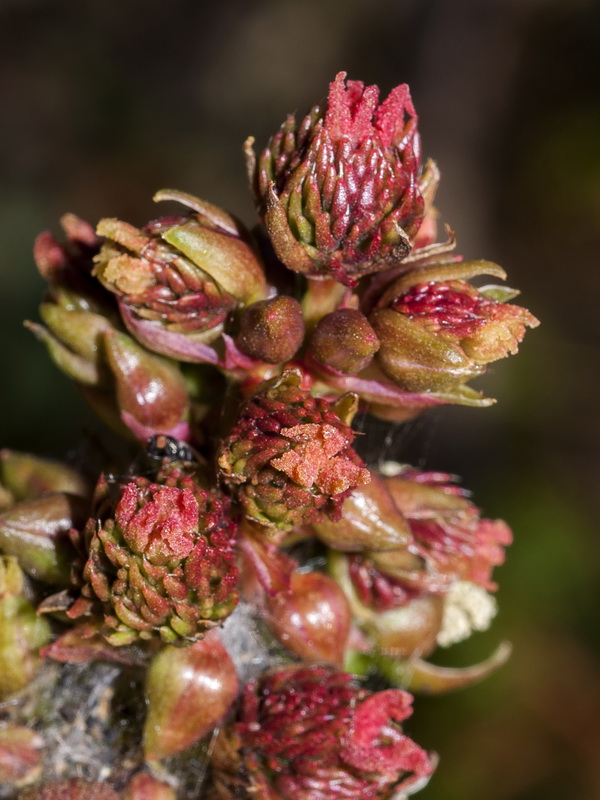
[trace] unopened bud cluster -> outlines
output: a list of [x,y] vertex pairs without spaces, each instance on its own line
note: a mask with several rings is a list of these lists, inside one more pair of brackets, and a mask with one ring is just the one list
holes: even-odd
[[[435,192],[441,176],[434,162],[422,160],[417,117],[407,85],[397,86],[381,104],[378,89],[338,74],[324,100],[299,121],[291,115],[261,150],[245,147],[250,182],[259,220],[251,231],[222,209],[179,190],[161,190],[153,199],[169,209],[143,226],[108,217],[93,227],[73,215],[63,216],[64,244],[45,232],[35,241],[34,258],[47,287],[38,323],[26,323],[99,417],[127,442],[131,458],[108,453],[102,474],[84,475],[64,464],[6,450],[0,458],[0,699],[26,690],[45,659],[64,662],[103,660],[144,671],[146,720],[137,740],[144,759],[117,786],[60,773],[25,790],[29,800],[123,797],[127,800],[175,800],[177,780],[160,762],[211,741],[202,797],[277,800],[388,800],[413,793],[425,784],[437,763],[399,727],[411,713],[412,691],[442,692],[484,677],[507,657],[504,650],[476,667],[450,673],[425,660],[435,651],[488,626],[495,612],[493,568],[501,564],[512,533],[503,521],[485,519],[452,476],[391,463],[370,470],[358,453],[361,438],[351,427],[357,412],[401,422],[443,402],[482,406],[491,403],[468,384],[492,362],[515,352],[527,329],[539,323],[526,309],[508,303],[518,293],[502,286],[470,283],[484,274],[503,281],[504,270],[489,261],[466,261],[455,253],[455,237],[436,243]],[[39,743],[34,730],[0,729],[0,742],[14,786],[39,780]],[[241,653],[224,645],[243,625],[248,610],[278,655],[249,676]],[[373,693],[359,682],[368,673],[389,688]]]

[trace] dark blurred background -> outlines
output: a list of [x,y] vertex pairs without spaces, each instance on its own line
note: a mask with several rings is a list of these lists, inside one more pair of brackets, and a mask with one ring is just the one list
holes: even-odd
[[41,229],[58,230],[58,216],[70,210],[92,221],[112,215],[140,224],[156,214],[150,198],[158,187],[178,187],[225,206],[250,223],[252,218],[240,143],[251,133],[262,144],[289,111],[303,112],[325,93],[337,70],[346,70],[351,78],[379,84],[385,94],[398,83],[409,81],[420,119],[425,154],[437,159],[444,177],[436,205],[458,234],[460,252],[500,262],[522,294],[521,302],[544,322],[526,338],[518,357],[497,364],[479,386],[500,401],[487,411],[445,407],[380,438],[385,455],[460,474],[487,515],[507,518],[516,533],[507,564],[498,571],[500,612],[492,630],[452,649],[445,663],[466,664],[489,653],[500,638],[514,642],[515,654],[502,672],[475,688],[444,698],[419,698],[410,730],[421,744],[440,753],[441,764],[422,800],[596,800],[600,797],[599,552],[597,528],[600,426],[596,403],[599,389],[598,258],[600,207],[600,6],[590,0],[187,0],[70,0],[0,0],[0,117],[1,445],[58,456],[72,449],[91,420],[72,386],[51,364],[21,320],[35,319],[42,285],[31,260],[31,243]]

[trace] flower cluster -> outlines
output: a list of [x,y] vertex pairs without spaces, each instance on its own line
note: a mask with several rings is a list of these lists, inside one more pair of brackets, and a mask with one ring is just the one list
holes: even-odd
[[[435,191],[441,177],[433,161],[423,162],[415,109],[407,85],[397,86],[381,104],[377,87],[350,80],[341,71],[330,85],[328,96],[299,121],[291,115],[257,155],[246,145],[248,172],[259,220],[250,232],[226,211],[184,192],[163,189],[153,198],[176,209],[138,228],[121,219],[102,219],[95,229],[73,215],[63,217],[64,245],[47,232],[37,238],[33,255],[47,287],[38,322],[27,324],[96,413],[122,438],[122,450],[94,454],[85,476],[64,464],[10,451],[0,453],[0,699],[21,693],[39,672],[43,657],[61,662],[105,660],[143,672],[146,717],[125,777],[114,781],[126,800],[175,800],[174,779],[158,761],[191,753],[199,740],[212,735],[202,796],[216,800],[369,800],[403,798],[424,786],[437,761],[402,732],[414,691],[443,692],[485,677],[507,657],[506,649],[468,670],[445,670],[426,660],[433,652],[488,626],[495,612],[493,568],[501,564],[512,533],[503,521],[485,519],[451,476],[390,463],[369,469],[360,456],[360,435],[351,428],[357,411],[398,423],[445,402],[484,407],[492,402],[467,385],[495,361],[515,352],[527,329],[539,324],[528,310],[509,303],[518,292],[499,285],[475,286],[471,281],[485,275],[504,281],[505,271],[489,261],[466,261],[455,252],[455,237],[436,243]],[[18,726],[0,732],[0,762],[6,752],[6,784],[39,781],[41,745],[36,733]],[[30,799],[117,796],[101,775],[75,770],[27,790]],[[248,629],[255,634],[259,655],[243,652]],[[369,675],[384,689],[373,693],[360,680]]]
[[212,756],[217,796],[223,800],[258,796],[278,800],[311,800],[316,797],[331,800],[341,797],[370,799],[389,798],[393,792],[412,793],[433,772],[433,765],[428,755],[401,731],[399,724],[411,714],[411,696],[399,689],[373,693],[357,686],[347,674],[321,667],[293,667],[268,673],[258,682],[250,684],[243,695],[238,720],[226,726],[220,733]]

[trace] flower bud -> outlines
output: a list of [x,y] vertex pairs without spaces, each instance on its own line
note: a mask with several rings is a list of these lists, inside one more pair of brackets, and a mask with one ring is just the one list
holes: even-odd
[[105,348],[106,358],[115,381],[117,403],[122,419],[138,439],[145,441],[156,433],[165,433],[179,439],[189,438],[188,415],[188,396],[184,378],[176,364],[165,358],[149,352],[127,335],[116,331],[110,331],[105,337]]
[[3,448],[0,452],[0,484],[11,493],[15,501],[20,501],[34,499],[44,494],[50,493],[63,492],[84,497],[88,494],[88,485],[80,473],[61,462]]
[[53,361],[67,376],[74,380],[86,400],[105,422],[122,434],[128,427],[137,438],[144,440],[156,432],[172,433],[178,438],[185,438],[189,435],[187,419],[189,403],[184,379],[177,365],[154,353],[149,352],[136,341],[118,329],[118,324],[104,308],[93,304],[87,295],[81,295],[59,285],[51,287],[51,299],[40,306],[40,313],[47,327],[32,322],[25,324],[46,346]]
[[442,473],[424,473],[407,468],[397,474],[386,478],[385,483],[396,504],[408,521],[418,551],[427,562],[431,570],[450,579],[470,581],[492,592],[497,586],[491,579],[492,568],[504,562],[504,547],[512,543],[512,534],[507,524],[501,520],[482,519],[476,506],[467,499],[464,490],[452,483],[452,476]]
[[60,223],[67,240],[65,244],[61,244],[47,231],[42,233],[36,238],[33,251],[36,264],[41,276],[52,283],[77,284],[84,282],[91,271],[91,258],[98,251],[101,241],[96,235],[91,225],[74,214],[68,213],[61,217]]
[[158,780],[147,773],[137,773],[124,790],[122,800],[177,800],[175,790],[167,784]]
[[20,565],[27,574],[36,579],[48,583],[66,586],[70,585],[71,566],[75,555],[68,536],[70,529],[84,524],[87,511],[87,503],[80,498],[64,493],[53,493],[18,504],[0,514],[0,548],[7,554],[17,557]]
[[[374,643],[378,650],[402,658],[430,653],[436,646],[438,633],[441,629],[445,598],[431,594],[420,594],[411,584],[410,562],[401,566],[395,564],[394,551],[378,554],[380,560],[377,564],[368,554],[357,556],[331,552],[328,560],[330,571],[342,588],[350,605],[355,621]],[[391,559],[392,565],[389,572],[385,571],[386,559]],[[406,576],[407,582],[396,576]]]
[[363,550],[394,550],[405,547],[412,541],[408,523],[396,507],[382,480],[377,475],[371,474],[371,480],[367,485],[354,489],[346,499],[342,518],[338,521],[324,520],[313,525],[313,530],[320,539],[334,549],[349,552],[359,552]]
[[124,319],[133,335],[151,349],[179,360],[194,361],[211,360],[205,346],[220,335],[227,317],[238,305],[250,303],[264,296],[266,286],[263,271],[242,227],[226,212],[193,196],[172,190],[163,190],[155,195],[155,201],[175,200],[190,210],[178,216],[158,219],[139,229],[115,219],[104,219],[99,223],[98,233],[107,239],[96,259],[95,274],[106,288],[119,298]]
[[60,220],[67,237],[67,244],[60,244],[48,231],[39,235],[34,246],[34,255],[39,272],[48,283],[45,299],[40,308],[40,313],[46,326],[25,322],[26,326],[45,344],[52,359],[61,370],[80,384],[88,386],[99,386],[106,378],[106,369],[103,363],[101,341],[103,333],[118,323],[114,301],[92,277],[93,257],[98,251],[101,242],[89,224],[69,213]]
[[252,567],[263,592],[253,600],[263,611],[268,625],[285,647],[304,660],[342,666],[351,626],[351,612],[343,592],[329,576],[319,572],[301,572],[297,570],[298,563],[271,544],[248,533],[240,540],[240,548],[247,561]]
[[36,780],[42,772],[42,755],[41,751],[44,746],[44,740],[39,734],[24,726],[8,723],[0,723],[0,786],[5,787],[9,785],[23,786]]
[[219,734],[211,759],[217,796],[222,799],[261,797],[277,800],[311,800],[315,798],[379,798],[385,800],[411,793],[423,784],[433,771],[434,765],[426,753],[401,732],[399,724],[410,715],[412,697],[399,689],[373,693],[355,685],[348,674],[322,667],[293,666],[266,673],[260,681],[250,683],[245,690],[237,722],[228,723]]
[[45,783],[39,786],[27,790],[19,796],[19,800],[120,800],[118,794],[105,783],[91,782],[78,778],[71,778],[63,780]]
[[201,641],[185,648],[165,647],[153,658],[147,674],[146,689],[148,712],[143,735],[144,754],[147,760],[159,760],[173,755],[184,750],[213,730],[226,714],[238,694],[238,682],[235,668],[226,650],[216,636],[216,632],[212,632]]
[[47,327],[26,321],[25,326],[45,345],[52,360],[60,370],[73,380],[83,385],[96,387],[103,386],[109,377],[103,355],[102,337],[104,333],[112,329],[112,324],[106,317],[88,310],[79,310],[46,301],[40,307],[40,314]]
[[351,624],[351,612],[344,594],[336,583],[326,575],[318,572],[294,572],[291,577],[289,591],[280,592],[268,599],[266,604],[269,624],[282,643],[304,661],[326,663],[342,667]]
[[240,330],[235,342],[245,354],[272,364],[284,363],[292,359],[302,344],[304,337],[304,322],[300,305],[297,301],[290,297],[282,295],[255,303],[244,309],[240,316]]
[[382,104],[378,104],[379,88],[356,81],[345,81],[346,73],[340,72],[331,85],[325,106],[316,105],[298,125],[293,116],[288,117],[257,160],[251,148],[253,140],[247,142],[248,171],[256,193],[258,207],[278,258],[289,268],[312,277],[332,277],[350,286],[362,276],[388,267],[403,260],[411,249],[410,239],[418,230],[425,210],[419,184],[420,164],[420,143],[415,112],[407,85],[397,86]]
[[472,364],[460,348],[435,336],[391,309],[383,309],[371,315],[369,319],[381,342],[380,350],[377,357],[379,365],[383,372],[406,390],[411,392],[434,391],[446,391],[483,373],[482,368]]
[[466,262],[455,264],[444,264],[418,269],[398,279],[386,290],[377,310],[370,315],[369,320],[382,343],[376,358],[382,371],[407,391],[447,392],[456,389],[469,380],[483,373],[487,364],[516,351],[527,327],[535,327],[540,323],[526,309],[500,302],[496,298],[511,299],[517,292],[499,287],[484,287],[478,290],[463,279],[486,273],[504,278],[504,271],[490,262]]
[[326,516],[339,520],[343,501],[354,487],[368,483],[370,475],[351,446],[354,436],[352,428],[341,418],[352,414],[355,407],[352,397],[341,398],[334,407],[322,398],[314,397],[301,386],[301,373],[290,369],[277,379],[262,384],[242,408],[237,421],[228,439],[223,443],[218,463],[224,480],[230,486],[248,518],[267,527],[285,530],[304,523],[316,522]]
[[[87,560],[83,569],[81,595],[67,613],[72,619],[92,613],[102,614],[104,621],[103,636],[112,645],[119,646],[158,637],[165,643],[181,643],[201,638],[205,632],[230,614],[238,600],[234,547],[236,527],[230,517],[228,499],[201,489],[193,479],[175,468],[172,480],[162,475],[165,485],[139,477],[117,488],[116,509],[111,498],[100,504],[98,515],[89,520],[84,532]],[[105,482],[101,480],[97,494],[101,498]]]
[[36,674],[40,666],[39,649],[46,644],[50,636],[50,629],[46,620],[37,616],[34,607],[26,598],[24,592],[24,577],[16,559],[9,556],[0,556],[0,698],[13,694],[26,686]]
[[342,373],[349,374],[356,374],[368,366],[379,347],[379,341],[372,327],[365,316],[357,310],[349,308],[341,308],[327,315],[320,320],[312,334],[309,344],[311,354],[320,362]]

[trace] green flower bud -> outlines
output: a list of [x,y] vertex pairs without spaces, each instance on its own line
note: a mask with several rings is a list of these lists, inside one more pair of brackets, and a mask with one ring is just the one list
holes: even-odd
[[68,377],[83,385],[96,387],[104,385],[109,377],[103,357],[102,335],[113,328],[110,321],[103,316],[87,311],[73,310],[49,303],[43,303],[40,307],[40,313],[47,327],[26,321],[25,326],[45,345],[52,360]]
[[223,719],[238,694],[238,681],[235,668],[226,650],[216,636],[216,632],[212,632],[202,640],[187,648],[164,647],[153,659],[149,667],[146,684],[148,712],[143,735],[143,745],[146,759],[151,761],[166,758],[184,750],[211,731]]
[[323,520],[311,526],[319,538],[334,549],[349,552],[359,552],[363,550],[394,550],[405,547],[413,541],[407,522],[396,506],[382,481],[377,475],[371,474],[371,480],[367,485],[354,489],[346,499],[342,518],[338,521]]
[[24,577],[14,557],[0,556],[0,698],[8,696],[22,689],[32,680],[40,667],[39,649],[46,644],[50,636],[50,630],[47,620],[37,616],[33,606],[24,596]]
[[318,361],[342,373],[349,374],[356,374],[368,366],[380,345],[376,334],[366,317],[359,310],[344,308],[330,313],[321,319],[312,333],[309,344],[309,351]]
[[17,557],[20,565],[31,577],[44,582],[65,586],[70,585],[71,567],[75,554],[68,535],[72,528],[84,524],[87,513],[87,504],[83,499],[64,493],[53,493],[17,504],[0,515],[0,548],[7,554]]
[[11,493],[15,501],[20,501],[33,499],[45,494],[55,492],[64,492],[84,497],[88,494],[88,485],[80,473],[61,462],[3,448],[0,452],[0,485]]
[[300,305],[296,300],[287,296],[279,296],[252,304],[242,311],[240,318],[240,330],[235,342],[245,354],[269,363],[277,364],[284,363],[292,359],[302,344],[304,336],[304,322]]

